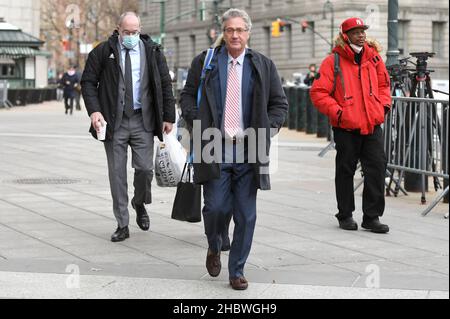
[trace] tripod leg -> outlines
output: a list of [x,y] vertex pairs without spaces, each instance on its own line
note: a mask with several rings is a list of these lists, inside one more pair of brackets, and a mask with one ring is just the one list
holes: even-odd
[[[422,216],[426,216],[432,210],[449,192],[449,187],[447,186],[445,190],[440,194],[439,195],[430,205],[422,214]],[[445,218],[448,218],[448,213],[446,215],[447,217]]]
[[[396,180],[395,177],[395,171],[393,168],[392,173],[388,168],[386,171],[388,177],[390,177],[390,180],[388,185],[386,182],[387,188],[386,192],[391,191],[393,192],[395,197],[399,196],[398,195],[399,190],[401,190],[404,195],[406,196],[408,195],[406,191],[401,187],[401,180]],[[395,187],[393,190],[392,186],[392,182],[395,183]],[[399,177],[401,173],[399,170]]]
[[329,151],[335,148],[335,144],[334,141],[331,141],[328,146],[327,146],[317,155],[320,157],[324,157],[328,151]]
[[389,197],[391,196],[391,191],[393,191],[392,184],[394,180],[394,178],[395,170],[392,170],[392,173],[388,168],[386,171],[386,176],[390,177],[389,178],[389,182],[384,184],[386,184],[386,196]]

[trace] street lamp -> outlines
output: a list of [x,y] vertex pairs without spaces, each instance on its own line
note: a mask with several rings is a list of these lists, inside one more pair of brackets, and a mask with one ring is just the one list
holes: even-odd
[[165,36],[165,32],[166,20],[165,22],[166,16],[165,18],[166,12],[166,0],[160,0],[158,1],[152,1],[152,3],[159,3],[160,5],[160,31],[159,44],[163,45],[163,40]]
[[91,7],[88,12],[87,15],[88,20],[95,25],[95,42],[98,42],[99,40],[99,17],[98,8],[94,7]]
[[386,66],[390,66],[394,65],[399,64],[398,58],[400,53],[398,49],[398,13],[399,9],[398,0],[389,0],[388,3],[388,46]]
[[215,0],[214,2],[213,0],[214,8],[214,23],[219,30],[221,26],[220,23],[220,4],[224,1],[222,0]]
[[327,9],[330,10],[331,14],[331,36],[330,47],[330,51],[331,53],[333,49],[334,35],[334,7],[332,3],[328,0],[327,0],[324,5],[323,8],[323,19],[326,19],[326,11]]

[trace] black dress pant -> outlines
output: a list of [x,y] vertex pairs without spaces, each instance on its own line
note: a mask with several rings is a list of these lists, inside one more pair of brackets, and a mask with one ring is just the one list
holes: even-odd
[[384,151],[383,142],[383,133],[381,127],[376,126],[372,135],[360,135],[358,131],[349,131],[337,128],[333,128],[337,152],[336,161],[336,171],[335,180],[336,194],[339,212],[336,216],[338,220],[342,220],[351,217],[355,209],[354,186],[354,177],[358,162],[360,160],[364,177],[363,206],[364,219],[374,219],[383,215],[385,207],[384,186],[387,161]]

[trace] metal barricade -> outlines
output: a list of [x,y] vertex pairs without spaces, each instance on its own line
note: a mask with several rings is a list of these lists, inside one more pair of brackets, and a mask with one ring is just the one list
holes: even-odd
[[428,178],[432,177],[435,190],[444,189],[421,215],[425,216],[449,193],[448,182],[449,177],[448,170],[448,151],[449,101],[424,98],[394,97],[392,110],[386,118],[384,125],[384,145],[388,163],[388,169],[387,174],[390,179],[387,189],[388,194],[391,189],[392,183],[395,183],[394,195],[397,195],[406,172],[421,175],[422,204],[426,204],[426,187]]

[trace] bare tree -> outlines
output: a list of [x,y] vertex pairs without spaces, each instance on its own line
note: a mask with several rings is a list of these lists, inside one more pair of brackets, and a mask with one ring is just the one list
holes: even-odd
[[80,53],[80,43],[91,43],[96,44],[107,39],[116,28],[117,22],[122,13],[128,11],[133,11],[138,12],[138,0],[130,0],[128,1],[116,0],[42,0],[41,7],[41,37],[46,43],[46,49],[52,53],[54,66],[58,72],[63,71],[70,64],[78,64],[83,67],[84,61]]

